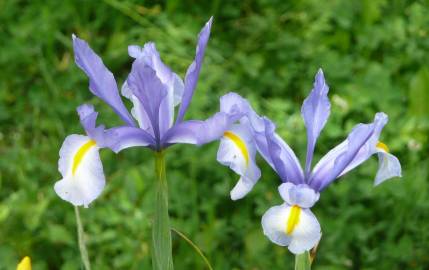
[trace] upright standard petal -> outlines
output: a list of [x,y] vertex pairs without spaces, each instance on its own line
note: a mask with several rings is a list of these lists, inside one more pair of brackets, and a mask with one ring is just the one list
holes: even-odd
[[172,72],[170,68],[163,63],[153,41],[145,44],[143,48],[135,45],[129,47],[129,54],[133,57],[144,60],[146,64],[153,68],[161,82],[167,86],[168,93],[160,105],[160,115],[165,116],[160,118],[160,132],[162,136],[172,125],[174,120],[174,107],[180,103],[184,92],[184,84],[180,77],[176,73]]
[[323,72],[320,68],[315,78],[314,86],[309,96],[305,99],[301,109],[301,111],[305,124],[307,131],[307,151],[305,169],[305,175],[307,179],[310,173],[312,160],[315,147],[317,139],[326,123],[330,113],[330,108],[331,106],[328,98],[328,94],[329,88],[325,82]]
[[268,119],[264,117],[265,125],[265,135],[266,137],[268,150],[273,164],[277,173],[280,177],[283,182],[290,182],[296,184],[300,184],[304,183],[304,178],[303,174],[302,169],[296,156],[292,149],[275,133],[275,125]]
[[262,225],[264,233],[271,241],[280,246],[287,246],[290,251],[295,254],[300,254],[311,249],[320,241],[321,235],[321,230],[319,222],[312,212],[308,209],[303,209],[296,205],[291,206],[285,203],[284,204],[272,207],[262,216]]
[[94,140],[86,136],[73,134],[68,136],[65,140],[60,150],[59,170],[63,177],[64,178],[56,182],[54,187],[55,191],[62,199],[71,203],[76,206],[87,206],[100,195],[105,185],[105,179],[102,165],[98,152],[99,148]]
[[213,19],[213,17],[211,17],[199,34],[198,38],[198,42],[196,50],[196,55],[194,60],[190,66],[189,66],[185,76],[184,89],[183,97],[182,102],[179,109],[178,116],[176,120],[177,124],[183,120],[186,111],[191,101],[194,91],[196,87],[204,56],[205,50],[210,34],[211,27]]
[[243,198],[253,187],[259,179],[261,175],[261,173],[255,162],[256,151],[256,147],[252,137],[252,134],[249,126],[242,124],[236,124],[231,126],[228,130],[224,132],[223,136],[220,141],[220,145],[217,154],[217,160],[222,164],[229,167],[241,177],[231,192],[231,200],[237,200]]
[[79,68],[84,71],[90,80],[89,87],[92,93],[104,101],[120,116],[123,121],[129,125],[134,125],[134,122],[131,116],[121,100],[118,90],[116,82],[113,75],[105,66],[101,59],[89,46],[85,41],[73,35],[73,44],[75,56],[75,61]]
[[148,115],[145,110],[142,104],[129,87],[127,82],[125,81],[121,89],[121,94],[128,99],[133,103],[133,107],[131,109],[131,115],[137,120],[138,124],[139,127],[145,131],[155,137],[153,128],[150,120]]
[[160,129],[159,127],[160,117],[167,117],[169,116],[160,115],[160,109],[161,103],[166,96],[168,91],[166,86],[158,78],[155,71],[148,65],[147,65],[143,59],[136,59],[132,66],[132,70],[127,80],[127,83],[133,93],[138,99],[143,107],[151,123],[157,143],[159,143],[160,137]]

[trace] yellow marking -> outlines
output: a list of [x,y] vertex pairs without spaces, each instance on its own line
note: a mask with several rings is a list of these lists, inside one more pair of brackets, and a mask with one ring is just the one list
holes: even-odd
[[31,264],[31,259],[27,256],[25,256],[17,266],[16,270],[30,270],[32,269]]
[[287,220],[286,234],[288,235],[292,234],[292,233],[298,224],[300,219],[301,209],[299,206],[295,205],[294,204],[291,208],[289,215],[288,222]]
[[224,136],[234,142],[237,147],[239,148],[243,155],[245,159],[246,165],[248,165],[249,160],[249,156],[247,148],[245,142],[238,136],[232,132],[230,131],[226,131],[225,133],[224,131]]
[[72,171],[72,175],[74,175],[85,154],[90,150],[90,148],[96,145],[96,142],[93,140],[89,140],[89,141],[82,145],[77,152],[73,159]]
[[382,142],[379,141],[376,145],[376,147],[383,150],[388,153],[389,151],[389,149],[387,145]]

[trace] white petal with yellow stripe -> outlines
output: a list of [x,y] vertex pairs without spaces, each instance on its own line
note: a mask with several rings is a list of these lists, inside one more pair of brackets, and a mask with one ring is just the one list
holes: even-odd
[[71,203],[76,206],[80,206],[82,205],[86,207],[95,199],[100,195],[105,185],[105,179],[102,164],[98,153],[99,148],[95,141],[86,136],[74,134],[67,136],[60,150],[59,170],[63,177],[64,178],[56,182],[54,187],[55,191],[62,199]]
[[255,162],[256,148],[251,132],[248,126],[244,124],[235,124],[230,129],[225,132],[223,138],[222,136],[217,156],[217,160],[222,164],[231,168],[236,173],[241,176],[238,182],[232,190],[230,194],[232,200],[242,199],[253,187],[255,183],[259,180],[261,173]]
[[376,152],[378,155],[379,163],[379,167],[376,175],[374,185],[378,185],[387,180],[393,177],[401,177],[401,166],[399,160],[393,155],[389,153],[389,149],[386,144],[382,143],[383,142],[378,142],[376,146]]
[[264,233],[271,241],[280,246],[287,246],[290,251],[295,254],[300,254],[313,248],[320,241],[321,235],[321,230],[319,222],[310,209],[303,209],[296,205],[291,206],[286,203],[272,207],[262,216],[262,225]]

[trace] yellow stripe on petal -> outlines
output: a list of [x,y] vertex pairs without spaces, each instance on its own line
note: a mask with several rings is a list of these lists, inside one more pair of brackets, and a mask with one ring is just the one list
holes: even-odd
[[246,164],[247,165],[248,165],[249,159],[249,155],[247,147],[244,141],[238,136],[232,132],[230,131],[226,131],[225,133],[224,131],[224,136],[232,141],[240,150],[244,157]]
[[389,149],[387,145],[382,142],[379,141],[376,145],[376,148],[378,148],[388,153],[389,151]]
[[30,270],[32,269],[31,264],[31,259],[27,256],[23,258],[19,264],[18,264],[16,269],[19,270]]
[[293,205],[289,213],[289,217],[287,223],[286,230],[286,234],[288,235],[292,234],[292,233],[298,224],[300,219],[301,209],[299,206],[295,205]]
[[82,160],[85,155],[92,147],[96,145],[96,142],[93,140],[89,140],[89,141],[82,145],[77,152],[73,159],[72,171],[72,175],[75,175],[75,173]]

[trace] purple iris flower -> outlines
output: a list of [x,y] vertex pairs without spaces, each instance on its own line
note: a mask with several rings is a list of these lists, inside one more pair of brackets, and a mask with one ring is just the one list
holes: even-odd
[[[242,149],[252,149],[256,146],[257,150],[261,155],[277,173],[283,183],[279,187],[279,192],[284,201],[282,205],[272,207],[263,215],[262,222],[264,233],[272,242],[282,246],[287,246],[291,252],[298,254],[311,249],[318,243],[321,237],[321,229],[318,221],[310,209],[319,200],[320,192],[335,180],[361,164],[374,154],[378,154],[379,166],[375,179],[375,186],[390,178],[401,175],[401,166],[397,158],[389,152],[388,146],[379,141],[380,134],[388,119],[385,113],[376,113],[373,123],[356,125],[345,140],[326,154],[311,170],[312,161],[317,139],[328,119],[331,107],[328,97],[328,89],[322,70],[319,70],[315,78],[314,86],[310,94],[304,101],[301,111],[307,131],[307,152],[304,170],[302,168],[296,155],[286,142],[275,132],[275,125],[268,118],[258,116],[243,98],[235,99],[235,107],[240,109],[244,114],[242,118],[250,129],[251,140],[237,132],[234,141],[241,136],[242,141],[247,143],[236,143],[235,151],[230,150],[229,161],[234,160],[232,169],[242,176],[231,194],[233,199],[239,199],[248,193],[261,175],[253,173],[254,177],[243,177],[249,175],[248,171],[256,171],[249,169],[240,171],[236,169],[238,164],[244,164],[243,157],[241,163],[236,160]],[[227,152],[221,144],[218,154]],[[223,164],[230,166],[231,162],[226,163],[218,159]],[[253,161],[255,155],[250,156]]]
[[[89,88],[92,93],[108,104],[123,121],[124,125],[107,129],[102,126],[96,126],[97,113],[91,105],[84,104],[78,108],[81,123],[86,132],[86,136],[73,134],[66,138],[60,150],[59,170],[64,178],[55,184],[55,190],[61,198],[75,205],[87,205],[99,196],[105,184],[103,169],[98,152],[100,148],[109,148],[117,152],[129,147],[140,146],[148,147],[156,151],[160,151],[176,143],[202,144],[217,138],[234,118],[232,114],[220,113],[205,121],[184,121],[184,117],[189,105],[196,87],[204,56],[205,49],[209,38],[212,22],[212,17],[205,25],[199,34],[195,58],[187,70],[184,81],[166,65],[162,61],[154,43],[150,42],[141,47],[134,45],[128,48],[129,55],[134,58],[131,71],[121,89],[121,93],[132,102],[133,106],[130,113],[121,99],[116,81],[112,73],[106,68],[101,59],[89,46],[85,41],[73,35],[73,46],[75,54],[75,61],[79,68],[84,71],[89,78]],[[175,107],[180,104],[175,120]]]

